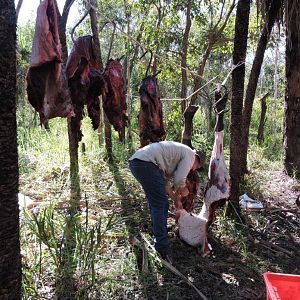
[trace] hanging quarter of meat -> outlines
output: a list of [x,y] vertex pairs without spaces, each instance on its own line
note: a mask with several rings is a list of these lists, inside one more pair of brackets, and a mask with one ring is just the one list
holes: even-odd
[[166,138],[166,133],[164,128],[163,119],[162,104],[160,99],[160,95],[159,86],[156,76],[147,76],[142,82],[141,86],[139,90],[141,102],[139,115],[138,118],[139,127],[140,135],[140,141],[141,147],[149,144],[149,143],[162,141]]
[[193,210],[196,197],[199,189],[200,183],[200,178],[197,171],[193,171],[191,170],[188,175],[186,181],[186,186],[189,191],[189,192],[188,196],[182,198],[182,205],[184,209],[188,212],[190,212]]
[[68,91],[66,79],[62,71],[61,47],[59,38],[56,7],[55,0],[45,0],[38,6],[35,29],[32,48],[30,67],[26,75],[28,99],[32,106],[39,112],[41,123],[45,123],[48,119],[56,117],[70,117],[74,115],[73,108]]
[[230,177],[225,163],[223,147],[224,131],[223,117],[227,99],[227,92],[222,98],[219,90],[215,94],[217,118],[215,129],[215,139],[210,161],[208,178],[209,178],[204,198],[204,203],[202,207],[201,212],[197,215],[188,212],[183,208],[182,203],[176,213],[176,218],[178,222],[179,232],[179,236],[186,242],[195,247],[202,245],[202,250],[204,255],[209,254],[208,233],[208,229],[214,220],[215,218],[215,213],[216,209],[224,204],[229,197],[230,187]]
[[66,71],[68,79],[68,83],[71,94],[71,97],[76,116],[73,120],[73,132],[78,132],[78,141],[80,141],[82,136],[80,129],[80,124],[83,117],[83,113],[84,105],[87,105],[88,114],[92,121],[93,127],[95,129],[99,128],[100,116],[99,96],[105,87],[104,79],[94,53],[93,39],[90,35],[77,38],[70,54],[68,58]]
[[121,64],[119,59],[110,59],[104,71],[104,76],[106,84],[105,92],[103,94],[103,108],[108,119],[110,123],[118,133],[120,141],[123,141],[125,137],[125,126],[127,125],[128,117],[126,112],[127,108],[125,90],[125,83],[123,73],[123,68]]

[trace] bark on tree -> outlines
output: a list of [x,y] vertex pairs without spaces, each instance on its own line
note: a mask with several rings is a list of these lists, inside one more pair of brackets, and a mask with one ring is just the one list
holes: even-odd
[[[158,15],[156,27],[157,28],[158,36],[161,29],[161,25],[163,20],[166,15],[163,4],[159,1],[158,1],[157,5],[155,2],[154,4],[156,7]],[[155,54],[154,57],[152,67],[152,74],[156,74],[157,72],[157,64],[158,58]],[[160,45],[158,40],[156,40],[156,46],[155,53],[157,54],[159,53]]]
[[242,141],[241,142],[242,130],[242,115],[244,91],[245,69],[245,62],[247,47],[248,28],[249,24],[250,1],[239,0],[236,13],[235,30],[233,56],[233,63],[235,66],[240,65],[234,69],[232,73],[232,90],[231,113],[230,136],[230,175],[231,179],[230,200],[239,212],[238,198],[239,200],[239,187],[241,179],[241,170],[240,166]]
[[[277,142],[277,115],[278,97],[278,66],[279,50],[278,41],[276,41],[275,51],[274,70],[274,100],[273,115],[273,119],[274,137],[274,144],[278,143]],[[279,28],[278,30],[278,38],[279,36]]]
[[242,176],[247,173],[247,154],[249,143],[249,129],[251,121],[252,112],[253,104],[257,87],[259,77],[266,47],[273,27],[276,20],[282,4],[281,0],[268,0],[267,3],[266,22],[260,37],[257,47],[253,63],[250,74],[249,81],[247,87],[244,106],[243,110],[242,121],[243,119],[242,126],[243,131],[242,133],[241,156],[241,168]]
[[104,114],[105,132],[105,140],[107,155],[110,162],[113,162],[113,154],[112,147],[111,130],[111,126],[105,113]]
[[[70,167],[70,197],[71,213],[74,214],[79,210],[79,205],[81,196],[80,183],[79,173],[78,154],[78,146],[79,142],[76,135],[71,128],[76,127],[76,121],[75,117],[71,117],[68,121],[68,131],[69,145]],[[66,27],[69,11],[71,7],[75,0],[66,0],[63,10],[62,14],[59,13],[59,10],[57,6],[57,10],[59,29],[59,35],[61,44],[64,75],[65,73],[68,56],[68,52],[66,40]]]
[[[72,128],[77,125],[76,117],[72,117],[68,122],[69,155],[70,157],[70,207],[69,211],[70,215],[67,218],[65,233],[64,243],[60,265],[60,276],[56,282],[56,295],[57,299],[75,299],[76,290],[76,286],[74,278],[74,264],[72,260],[72,254],[75,248],[75,234],[74,234],[76,218],[72,217],[80,210],[80,201],[81,195],[78,156],[78,149],[79,143],[77,135]],[[59,34],[62,51],[62,68],[65,77],[66,75],[66,67],[68,56],[68,50],[66,40],[66,26],[70,9],[75,0],[66,0],[66,1],[61,15],[56,4],[59,28]]]
[[[192,0],[189,0],[186,9],[187,9],[186,14],[186,24],[182,42],[181,64],[181,75],[182,79],[181,86],[181,98],[184,99],[187,97],[187,87],[188,83],[187,76],[187,69],[186,71],[187,65],[187,61],[188,43],[189,35],[191,27],[191,12]],[[181,109],[183,115],[184,113],[187,105],[187,101],[186,100],[182,100],[181,105]]]
[[[91,28],[94,41],[94,49],[96,57],[96,60],[102,71],[103,69],[103,64],[101,52],[100,42],[99,37],[99,33],[97,21],[97,11],[94,9],[97,9],[97,1],[95,0],[91,0],[91,7],[89,12],[90,16],[91,24]],[[98,134],[99,146],[101,146],[102,145],[103,137],[104,119],[103,114],[104,114],[102,104],[102,98],[100,95],[100,110],[99,112],[100,118],[98,130]]]
[[261,102],[261,110],[260,121],[258,129],[257,139],[260,145],[261,144],[264,142],[264,127],[266,119],[267,106],[266,99],[268,98],[269,94],[270,93],[266,93],[260,100]]
[[284,131],[284,166],[287,173],[300,178],[300,90],[299,86],[300,78],[300,29],[299,31],[300,23],[299,19],[300,13],[300,2],[297,0],[285,1],[286,21],[286,81],[287,81],[285,98]]
[[0,0],[0,99],[0,196],[0,299],[12,299],[17,300],[21,299],[21,261],[20,250],[19,219],[18,192],[19,178],[17,142],[16,105],[16,18],[14,0]]
[[182,143],[189,146],[189,147],[193,149],[192,143],[191,142],[193,130],[192,124],[192,120],[195,114],[198,109],[198,106],[193,105],[189,105],[186,109],[183,115],[184,117],[185,131],[184,131],[182,136],[181,143]]
[[[130,47],[130,41],[126,38],[125,47],[124,51],[125,49],[126,56],[124,65],[125,75],[125,83],[127,94],[126,100],[127,104],[127,108],[128,120],[132,120],[131,119],[131,111],[132,107],[131,96],[131,65],[130,52],[131,54]],[[130,23],[131,13],[130,6],[128,2],[128,0],[124,0],[124,6],[126,19],[127,35],[131,37]],[[132,136],[131,123],[130,121],[128,122],[127,135],[127,139],[130,149],[132,148]]]

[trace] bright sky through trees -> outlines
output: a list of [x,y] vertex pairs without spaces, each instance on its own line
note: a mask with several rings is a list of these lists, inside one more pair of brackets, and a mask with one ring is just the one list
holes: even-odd
[[[35,22],[37,8],[40,2],[40,0],[23,0],[23,2],[19,15],[18,20],[18,24],[23,25],[27,23],[29,21]],[[75,2],[71,7],[68,20],[68,25],[73,25],[80,17],[78,12],[78,8],[76,4]],[[63,8],[65,1],[66,0],[57,0],[58,6],[61,12]],[[20,0],[15,0],[15,7],[17,7],[18,1]]]

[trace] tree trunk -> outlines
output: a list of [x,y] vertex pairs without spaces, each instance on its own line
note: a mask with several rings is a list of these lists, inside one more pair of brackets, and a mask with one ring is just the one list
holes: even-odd
[[261,144],[264,142],[264,127],[266,119],[267,106],[266,101],[266,100],[269,95],[269,93],[268,93],[265,95],[260,99],[261,103],[261,112],[260,121],[258,129],[257,139],[260,145]]
[[19,0],[16,8],[16,23],[17,23],[20,10],[22,6],[23,2],[23,0]]
[[99,102],[100,108],[99,115],[100,113],[99,119],[98,136],[99,147],[100,146],[103,144],[104,136],[103,129],[104,131],[104,119],[103,102],[102,95],[99,96]]
[[[79,209],[80,200],[81,196],[80,183],[79,171],[78,154],[78,145],[79,143],[77,135],[72,129],[72,128],[76,127],[77,121],[75,116],[68,120],[68,131],[69,145],[70,167],[70,203],[71,207],[70,210],[72,214],[76,213]],[[66,40],[66,25],[70,8],[74,1],[75,0],[66,0],[63,11],[61,16],[57,7],[58,14],[59,34],[61,45],[62,51],[63,69],[65,74],[66,67],[68,56],[68,52]]]
[[111,124],[110,124],[106,115],[104,111],[104,115],[105,133],[105,142],[107,155],[110,162],[114,161],[113,160],[112,142],[111,135],[112,137],[111,128]]
[[[276,121],[277,116],[277,112],[278,94],[278,66],[279,50],[278,41],[276,41],[275,51],[274,70],[274,100],[273,115],[273,119],[274,137],[274,144],[278,143],[277,142],[277,119]],[[278,40],[280,37],[279,32],[279,28],[278,31]]]
[[[72,217],[79,211],[81,194],[78,157],[78,148],[79,144],[78,135],[76,131],[71,128],[77,127],[78,121],[75,116],[67,120],[68,128],[69,151],[70,161],[70,206],[68,220],[65,229],[65,236],[63,244],[62,258],[60,264],[59,277],[56,281],[56,295],[57,299],[74,299],[76,292],[76,286],[74,278],[74,271],[73,254],[76,247],[75,244],[75,223],[77,219]],[[68,50],[66,40],[66,27],[69,11],[75,0],[66,0],[64,6],[63,12],[61,16],[57,6],[59,30],[59,34],[62,51],[62,68],[66,81],[66,67],[68,56]]]
[[185,129],[182,136],[181,143],[182,143],[189,146],[189,147],[193,149],[192,143],[191,143],[193,127],[192,129],[192,120],[194,116],[198,109],[198,106],[193,105],[189,105],[186,109],[184,113],[184,119]]
[[239,187],[241,179],[241,170],[240,166],[242,141],[241,143],[242,129],[242,119],[243,99],[244,91],[245,69],[245,62],[247,47],[248,30],[250,7],[250,1],[239,0],[237,7],[235,26],[235,31],[233,55],[233,63],[236,67],[239,64],[241,64],[232,71],[232,94],[231,109],[230,140],[230,174],[231,180],[230,199],[238,212],[239,208],[238,202],[239,198]]
[[287,37],[286,44],[286,79],[287,83],[286,85],[284,125],[284,166],[287,173],[300,178],[300,90],[299,86],[300,78],[300,33],[299,26],[300,4],[299,0],[290,0],[285,2],[286,4],[286,28],[287,32],[286,37]]
[[[181,75],[182,79],[181,88],[181,98],[184,99],[187,97],[187,87],[188,83],[187,76],[187,72],[186,67],[187,69],[187,60],[188,42],[191,25],[191,10],[192,2],[193,1],[189,0],[187,4],[186,20],[186,24],[182,43],[182,47],[181,68]],[[184,113],[187,105],[187,100],[182,100],[181,105],[182,114]]]
[[243,122],[242,126],[243,130],[242,134],[241,155],[241,171],[243,176],[247,171],[247,152],[249,144],[249,129],[251,121],[253,103],[255,96],[257,85],[266,48],[273,27],[282,3],[278,0],[269,0],[266,7],[268,8],[266,19],[267,19],[258,43],[252,67],[248,84],[246,92],[245,102],[243,112]]
[[[131,54],[130,47],[130,43],[129,39],[126,39],[125,47],[124,51],[126,52],[126,64],[124,64],[125,74],[125,82],[127,94],[126,100],[127,104],[127,111],[128,119],[127,136],[127,140],[129,145],[129,149],[133,148],[132,147],[132,138],[131,121],[130,123],[131,117],[131,111],[132,107],[131,96],[131,65],[130,52]],[[129,6],[128,0],[124,0],[124,6],[127,26],[127,35],[131,37],[130,22],[131,15],[130,4]]]
[[[96,57],[96,59],[97,63],[101,70],[103,70],[103,63],[102,59],[100,42],[99,37],[99,33],[97,21],[97,12],[92,8],[97,8],[97,1],[95,0],[91,0],[91,7],[89,12],[90,16],[91,24],[91,28],[93,36],[94,44],[94,50]],[[98,132],[98,136],[99,146],[101,146],[103,142],[103,130],[104,126],[103,113],[102,96],[100,96],[100,104],[99,119],[100,119],[99,123]]]
[[18,189],[19,181],[17,142],[16,107],[16,20],[14,0],[0,0],[0,99],[0,196],[0,299],[12,299],[17,300],[21,299],[21,265],[20,246],[19,223]]

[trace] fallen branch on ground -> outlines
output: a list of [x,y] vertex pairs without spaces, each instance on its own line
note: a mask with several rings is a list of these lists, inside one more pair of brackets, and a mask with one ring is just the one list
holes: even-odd
[[254,244],[258,244],[258,243],[267,248],[270,250],[274,251],[274,249],[279,250],[277,251],[282,252],[287,255],[291,257],[295,256],[293,255],[295,254],[277,245],[267,241],[260,239],[262,240],[259,240],[251,236],[249,236],[249,238]]
[[182,278],[185,282],[193,288],[203,300],[208,300],[208,299],[194,284],[179,271],[172,265],[168,262],[166,260],[162,259],[156,254],[156,250],[154,248],[145,236],[141,233],[141,236],[142,238],[145,242],[149,251],[150,249],[152,253],[154,258],[158,261],[160,262],[167,268],[175,274]]

